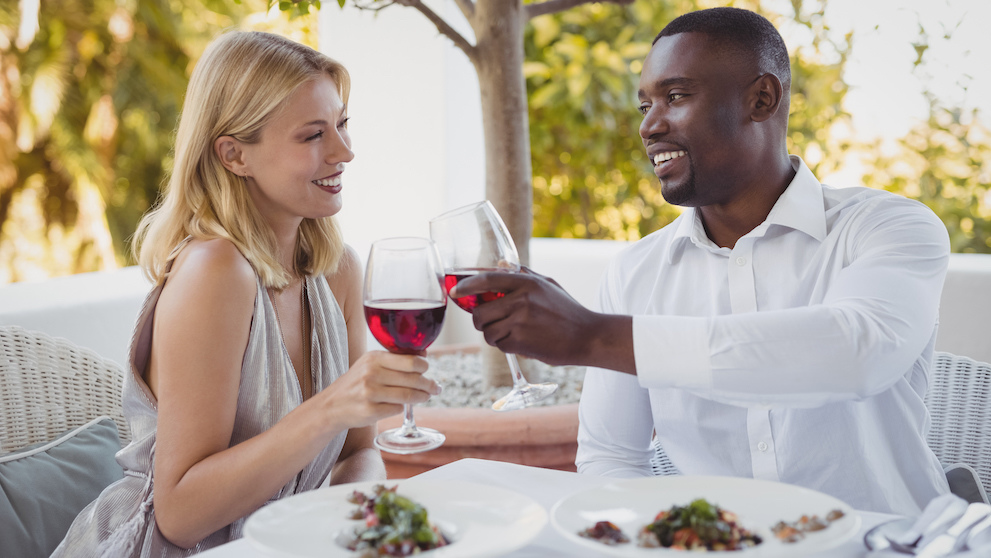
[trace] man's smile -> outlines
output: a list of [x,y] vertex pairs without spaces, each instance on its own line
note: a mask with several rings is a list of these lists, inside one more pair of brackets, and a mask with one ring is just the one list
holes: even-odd
[[653,158],[653,163],[655,167],[663,163],[682,156],[687,155],[687,151],[680,150],[678,151],[669,151],[663,152],[656,154]]

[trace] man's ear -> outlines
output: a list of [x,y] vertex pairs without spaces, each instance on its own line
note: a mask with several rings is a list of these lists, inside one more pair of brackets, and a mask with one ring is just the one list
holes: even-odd
[[247,167],[244,160],[244,155],[241,144],[238,140],[230,136],[221,136],[214,141],[214,150],[223,166],[233,173],[239,176],[245,177],[249,176]]
[[756,122],[762,122],[771,118],[782,106],[783,88],[778,78],[770,73],[765,73],[756,80],[750,87],[750,93],[752,101],[751,112],[751,119]]

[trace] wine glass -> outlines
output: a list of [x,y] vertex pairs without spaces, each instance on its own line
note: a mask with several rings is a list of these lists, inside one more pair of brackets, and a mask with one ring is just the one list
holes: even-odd
[[[440,334],[445,314],[447,297],[443,284],[442,267],[436,247],[430,239],[411,237],[379,239],[372,244],[368,259],[364,285],[364,312],[369,329],[376,340],[390,352],[401,354],[417,354],[426,349]],[[430,428],[417,428],[413,416],[412,404],[404,406],[404,421],[400,427],[382,432],[373,441],[380,450],[400,454],[407,454],[431,450],[443,444],[446,436]]]
[[[445,270],[444,286],[448,292],[461,280],[485,271],[497,271],[520,272],[519,256],[514,243],[503,221],[490,202],[486,200],[456,209],[437,216],[430,221],[430,234],[440,251]],[[548,397],[559,387],[555,383],[530,384],[524,377],[515,354],[506,354],[513,381],[513,389],[493,404],[492,408],[497,411],[522,409]],[[453,299],[458,306],[469,313],[480,304],[504,297],[505,293],[488,292]]]

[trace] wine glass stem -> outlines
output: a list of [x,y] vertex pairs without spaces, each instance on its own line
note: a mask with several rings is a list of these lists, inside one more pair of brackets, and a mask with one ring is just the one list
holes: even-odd
[[406,404],[404,406],[404,419],[399,434],[401,436],[408,437],[417,436],[417,428],[413,416],[412,405]]
[[517,388],[521,388],[527,386],[528,382],[524,377],[518,360],[515,354],[506,353],[508,364],[512,374],[514,387]]

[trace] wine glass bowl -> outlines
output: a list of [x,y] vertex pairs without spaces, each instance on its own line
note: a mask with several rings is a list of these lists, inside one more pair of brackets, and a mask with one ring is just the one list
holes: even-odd
[[[443,284],[442,267],[435,245],[428,238],[400,237],[379,240],[373,243],[369,254],[364,283],[364,311],[368,327],[374,338],[389,352],[400,354],[418,354],[426,349],[440,334],[446,310],[447,295]],[[407,404],[404,408],[404,421],[401,427],[380,433],[373,442],[381,450],[393,453],[406,454],[430,450],[443,444],[445,436],[435,430],[417,427],[413,418],[412,406]]]
[[[486,200],[446,212],[430,220],[430,236],[437,246],[444,266],[444,286],[448,293],[457,283],[470,276],[489,271],[520,272],[520,266],[518,252],[505,224],[490,202]],[[547,398],[556,391],[558,385],[553,383],[530,384],[524,377],[515,354],[506,353],[506,357],[513,379],[513,387],[511,391],[492,405],[493,410],[501,411],[521,409]],[[454,298],[454,302],[461,308],[470,313],[479,305],[503,297],[506,293],[496,292],[487,292]]]

